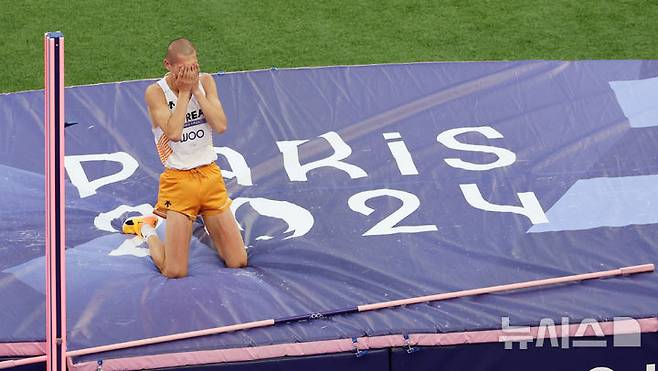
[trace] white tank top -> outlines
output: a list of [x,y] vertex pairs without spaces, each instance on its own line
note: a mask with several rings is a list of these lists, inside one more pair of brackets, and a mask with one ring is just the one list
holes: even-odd
[[[181,140],[177,142],[169,140],[163,131],[159,126],[152,128],[157,150],[161,161],[166,168],[172,168],[182,170],[186,170],[209,164],[217,160],[217,155],[213,147],[211,129],[207,122],[199,104],[193,95],[187,105],[186,114],[184,121]],[[173,112],[177,103],[177,95],[172,91],[163,76],[157,83],[164,92],[170,112]],[[198,86],[205,96],[205,91],[200,81]]]

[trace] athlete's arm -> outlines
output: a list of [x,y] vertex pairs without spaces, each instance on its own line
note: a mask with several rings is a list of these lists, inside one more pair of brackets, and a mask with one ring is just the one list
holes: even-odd
[[145,98],[147,105],[149,115],[153,124],[159,126],[170,140],[177,142],[181,140],[187,105],[192,96],[191,91],[192,83],[181,83],[188,80],[193,81],[191,71],[182,71],[181,77],[177,78],[179,92],[176,106],[173,113],[169,112],[169,107],[163,92],[159,87],[154,84],[148,87],[145,94]]
[[225,114],[217,92],[217,88],[214,80],[210,74],[202,74],[199,78],[205,91],[205,95],[201,92],[197,85],[192,91],[203,112],[209,126],[215,131],[222,134],[227,128],[227,119]]

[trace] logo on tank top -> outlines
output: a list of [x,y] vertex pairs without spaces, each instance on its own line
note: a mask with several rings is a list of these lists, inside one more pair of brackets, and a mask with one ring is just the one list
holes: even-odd
[[186,119],[185,121],[187,122],[201,118],[201,117],[203,114],[202,110],[200,109],[196,110],[198,111],[192,111],[187,113],[186,115]]
[[[199,108],[198,110],[194,110],[186,113],[184,126],[182,127],[186,128],[206,123],[205,117],[203,115],[203,111]],[[185,132],[182,134],[180,142],[182,143],[193,140],[202,138],[205,136],[205,132],[202,128],[198,130]],[[170,110],[173,110],[176,105],[174,101],[169,101],[168,104]]]
[[[185,118],[185,122],[187,122],[198,119],[203,115],[203,111],[199,108],[198,110],[187,112]],[[173,110],[176,105],[173,101],[169,101],[169,110]]]
[[191,141],[197,139],[203,138],[205,134],[204,129],[200,129],[196,131],[185,132],[182,134],[180,142],[182,143],[187,141]]

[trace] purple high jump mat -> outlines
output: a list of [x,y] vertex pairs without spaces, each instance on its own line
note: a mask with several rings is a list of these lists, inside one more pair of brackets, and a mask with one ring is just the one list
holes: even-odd
[[[431,63],[266,70],[213,75],[229,122],[227,132],[213,136],[220,166],[232,201],[232,208],[248,248],[249,268],[225,268],[202,225],[196,222],[190,248],[189,277],[170,281],[157,271],[141,238],[119,234],[112,220],[128,210],[150,213],[155,204],[161,167],[142,96],[153,79],[66,88],[66,244],[68,348],[74,350],[246,322],[318,312],[376,302],[658,262],[658,61],[530,61],[526,62]],[[431,369],[526,370],[533,358],[532,370],[611,368],[648,370],[658,351],[658,274],[643,274],[379,310],[74,357],[70,370],[95,370],[101,360],[103,370],[178,367],[208,364],[237,369]],[[43,354],[45,340],[43,91],[0,94],[0,356],[19,357]]]

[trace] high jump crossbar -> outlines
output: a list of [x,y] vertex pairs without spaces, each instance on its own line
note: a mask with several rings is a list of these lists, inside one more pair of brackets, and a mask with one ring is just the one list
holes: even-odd
[[[622,276],[655,271],[655,264],[641,264],[643,265],[630,266],[609,270],[535,280],[442,293],[431,295],[361,305],[353,307],[286,317],[234,324],[207,329],[131,341],[66,352],[66,357],[72,357],[161,343],[255,328],[263,328],[285,323],[326,318],[336,315],[370,311],[393,307],[482,295],[563,284],[567,284],[587,280],[609,278],[617,276]],[[10,367],[14,364],[0,362],[0,369]],[[33,358],[28,358],[19,361],[27,362]],[[39,357],[33,357],[35,364]]]

